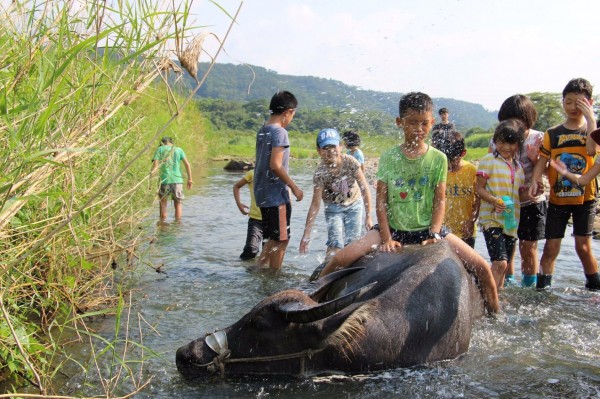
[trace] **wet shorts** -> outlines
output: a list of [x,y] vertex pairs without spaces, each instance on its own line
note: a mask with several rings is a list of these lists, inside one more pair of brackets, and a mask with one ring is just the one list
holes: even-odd
[[260,208],[262,217],[263,231],[263,240],[286,241],[290,239],[290,234],[291,202],[274,207]]
[[[403,231],[397,230],[390,228],[391,235],[393,240],[399,242],[403,245],[411,245],[420,244],[430,238],[429,229],[420,230],[414,231]],[[443,238],[447,236],[450,232],[443,226],[440,231],[440,236]],[[379,231],[379,225],[375,225],[374,228]]]
[[514,237],[504,234],[503,229],[499,227],[491,227],[493,228],[484,229],[483,232],[489,256],[492,262],[506,260],[509,264],[512,260],[515,252],[515,246],[517,239]]
[[173,183],[171,184],[161,184],[159,190],[158,194],[161,199],[166,197],[170,195],[174,201],[180,201],[184,199],[183,188],[183,184],[179,183]]
[[557,205],[550,203],[548,208],[545,232],[545,239],[555,239],[564,238],[564,234],[569,218],[572,217],[573,223],[573,235],[578,236],[591,236],[593,232],[593,228],[596,201],[587,201],[579,205]]
[[517,235],[520,240],[529,241],[535,241],[543,239],[545,236],[545,230],[547,210],[547,201],[543,201],[538,203],[533,203],[520,208],[520,217]]

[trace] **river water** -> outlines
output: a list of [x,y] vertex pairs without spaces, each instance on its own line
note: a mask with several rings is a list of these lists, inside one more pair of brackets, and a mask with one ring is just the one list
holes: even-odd
[[[253,261],[240,261],[238,257],[244,245],[247,219],[239,213],[232,196],[232,186],[244,174],[227,172],[218,163],[204,166],[194,174],[196,187],[186,193],[183,222],[159,228],[152,223],[155,237],[147,252],[154,265],[161,265],[166,274],[158,274],[149,268],[141,277],[137,302],[134,308],[150,326],[141,327],[144,345],[160,355],[144,360],[142,375],[153,378],[150,384],[137,398],[261,398],[265,397],[298,398],[369,398],[392,397],[437,398],[525,397],[530,398],[600,398],[600,294],[583,290],[584,276],[568,230],[557,264],[552,293],[539,293],[532,289],[508,288],[501,292],[502,313],[493,319],[482,319],[475,328],[469,352],[458,359],[426,367],[390,370],[370,375],[303,378],[232,378],[187,382],[178,375],[174,360],[177,348],[210,331],[230,325],[266,296],[283,289],[298,286],[324,258],[326,231],[321,208],[309,255],[299,256],[298,247],[312,193],[312,172],[316,164],[293,163],[290,173],[305,192],[304,201],[293,204],[291,241],[280,273],[252,270]],[[487,258],[483,235],[478,235],[476,249]],[[594,255],[600,255],[600,242],[594,241]],[[242,196],[248,204],[247,187],[243,187]]]

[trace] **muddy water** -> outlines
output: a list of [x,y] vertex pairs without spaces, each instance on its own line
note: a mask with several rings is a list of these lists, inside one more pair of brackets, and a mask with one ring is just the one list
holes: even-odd
[[[144,361],[143,376],[152,376],[151,385],[136,397],[143,398],[185,398],[214,397],[218,398],[261,397],[335,398],[339,397],[366,398],[394,397],[440,398],[521,397],[536,398],[559,397],[585,398],[600,397],[600,294],[585,291],[583,272],[574,250],[569,230],[558,261],[552,294],[539,293],[532,289],[508,288],[501,293],[503,312],[497,318],[482,320],[474,332],[469,353],[458,359],[429,367],[391,370],[371,375],[318,377],[305,379],[288,378],[230,379],[188,383],[179,376],[174,361],[176,349],[205,333],[231,324],[267,295],[303,282],[323,259],[326,235],[322,213],[317,221],[310,253],[305,256],[298,255],[298,246],[310,202],[312,165],[293,164],[291,173],[305,191],[305,201],[293,204],[292,237],[281,273],[275,274],[252,270],[253,261],[243,262],[238,259],[245,241],[246,220],[238,211],[232,198],[232,186],[243,174],[223,172],[221,163],[204,168],[195,175],[196,187],[187,194],[182,223],[154,229],[155,239],[149,250],[153,264],[163,264],[166,275],[148,271],[141,278],[138,296],[143,297],[134,308],[152,327],[142,328],[144,345],[161,355]],[[488,257],[481,235],[477,240],[476,250]],[[600,256],[600,241],[594,241],[594,253]]]

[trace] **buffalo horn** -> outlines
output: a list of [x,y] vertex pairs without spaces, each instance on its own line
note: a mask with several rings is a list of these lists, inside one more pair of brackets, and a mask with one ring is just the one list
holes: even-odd
[[336,281],[345,276],[358,271],[364,269],[364,267],[354,267],[352,268],[348,268],[333,272],[318,279],[319,280],[312,281],[299,288],[299,290],[305,293],[309,297],[313,298],[322,292],[326,288],[331,284]]
[[288,303],[280,306],[279,310],[284,313],[286,318],[295,323],[309,323],[326,318],[338,312],[358,300],[374,286],[378,282],[372,282],[372,283],[333,300],[308,308],[298,303]]

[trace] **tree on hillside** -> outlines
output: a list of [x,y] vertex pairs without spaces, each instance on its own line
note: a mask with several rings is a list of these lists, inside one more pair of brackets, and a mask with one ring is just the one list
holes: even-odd
[[564,117],[561,98],[561,94],[557,93],[550,93],[534,92],[536,93],[527,94],[535,105],[538,112],[538,118],[536,123],[533,128],[540,131],[545,131],[551,127],[561,123],[563,121]]

